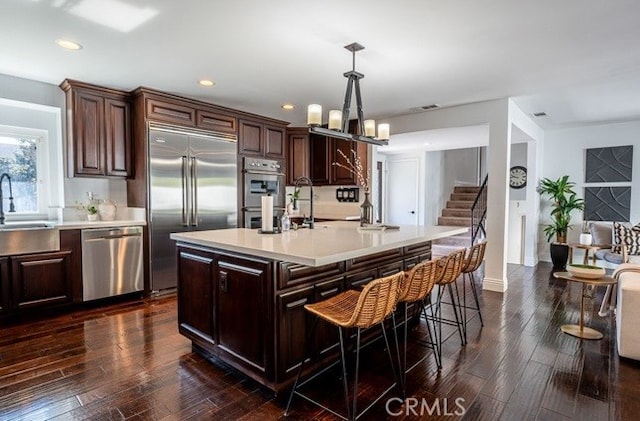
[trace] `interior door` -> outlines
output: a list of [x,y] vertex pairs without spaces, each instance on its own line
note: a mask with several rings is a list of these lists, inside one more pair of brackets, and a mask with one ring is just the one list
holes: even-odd
[[418,160],[414,159],[399,159],[395,160],[392,158],[387,161],[388,168],[387,175],[387,201],[388,217],[387,222],[391,224],[404,225],[418,225],[419,204],[418,179],[419,174],[418,169]]
[[180,232],[189,230],[188,223],[187,192],[185,188],[187,180],[185,176],[188,168],[188,137],[182,134],[166,131],[150,130],[149,137],[150,177],[150,194],[151,270],[152,274],[151,281],[152,290],[158,290],[177,286],[176,250],[174,241],[170,240],[169,234],[173,232]]
[[189,139],[190,144],[191,202],[191,230],[205,230],[237,227],[238,219],[237,203],[238,199],[237,160],[237,143],[223,138],[191,135]]

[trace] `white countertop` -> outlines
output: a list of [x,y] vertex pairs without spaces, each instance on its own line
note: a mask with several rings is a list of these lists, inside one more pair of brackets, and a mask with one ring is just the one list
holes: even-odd
[[315,267],[432,240],[464,233],[469,229],[465,227],[439,226],[425,226],[403,225],[397,230],[374,231],[370,230],[361,230],[356,223],[343,221],[317,223],[315,229],[301,229],[280,234],[260,234],[254,229],[227,229],[170,234],[171,239],[191,244],[220,249],[277,260],[285,261]]
[[128,220],[99,221],[92,221],[94,222],[80,220],[72,221],[65,221],[61,222],[57,221],[49,221],[62,230],[65,229],[79,229],[98,228],[113,227],[136,226],[146,226],[146,221],[137,219],[132,219]]

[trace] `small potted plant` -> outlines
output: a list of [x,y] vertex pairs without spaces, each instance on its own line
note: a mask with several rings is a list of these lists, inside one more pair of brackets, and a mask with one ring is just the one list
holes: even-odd
[[95,205],[91,204],[90,204],[85,207],[87,213],[87,217],[88,221],[97,221],[98,217],[98,209]]
[[574,191],[575,183],[570,181],[568,174],[555,180],[545,178],[541,180],[537,189],[539,194],[543,196],[548,196],[551,200],[551,222],[544,227],[544,231],[547,236],[547,241],[551,241],[555,234],[556,241],[551,243],[551,257],[554,267],[565,267],[568,257],[567,233],[570,228],[571,214],[574,210],[584,210],[584,200],[577,197],[577,193]]
[[293,193],[289,193],[290,198],[290,202],[292,206],[291,209],[294,210],[298,210],[298,203],[300,192],[300,187],[295,187]]

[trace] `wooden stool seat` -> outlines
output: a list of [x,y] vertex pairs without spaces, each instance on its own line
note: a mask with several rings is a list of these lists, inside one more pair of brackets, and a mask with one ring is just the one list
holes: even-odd
[[[400,284],[404,277],[404,271],[396,274],[374,280],[365,285],[362,291],[349,290],[320,302],[305,305],[305,309],[316,316],[316,322],[308,337],[307,343],[309,343],[318,320],[322,319],[336,326],[339,332],[343,383],[345,404],[347,411],[346,417],[324,406],[297,390],[320,374],[314,374],[304,382],[299,382],[306,356],[302,361],[288,401],[284,416],[287,416],[294,395],[298,395],[343,419],[354,420],[360,416],[357,409],[358,382],[360,355],[361,330],[379,325],[381,328],[390,362],[396,381],[381,394],[374,402],[375,403],[398,384],[403,383],[396,370],[383,321],[388,317],[392,316],[397,356],[399,365],[399,354],[397,340],[395,333],[395,320],[393,312],[397,304],[400,292]],[[357,328],[356,341],[356,356],[352,404],[350,404],[345,357],[346,351],[345,328]],[[321,373],[337,364],[333,363],[319,372]],[[374,404],[370,404],[362,413],[369,409]]]

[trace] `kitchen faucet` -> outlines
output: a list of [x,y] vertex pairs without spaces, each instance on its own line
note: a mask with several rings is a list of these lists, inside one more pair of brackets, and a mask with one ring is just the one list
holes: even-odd
[[[309,201],[310,203],[310,215],[308,221],[309,229],[314,229],[314,222],[313,189],[313,185],[311,179],[303,176],[296,179],[295,182],[296,189],[302,185],[308,185],[310,189],[309,195],[310,195]],[[303,200],[302,198],[297,200]]]
[[4,225],[5,217],[3,207],[3,200],[2,181],[6,178],[9,184],[9,212],[15,212],[15,207],[13,202],[13,198],[11,180],[10,176],[6,173],[0,174],[0,225]]

